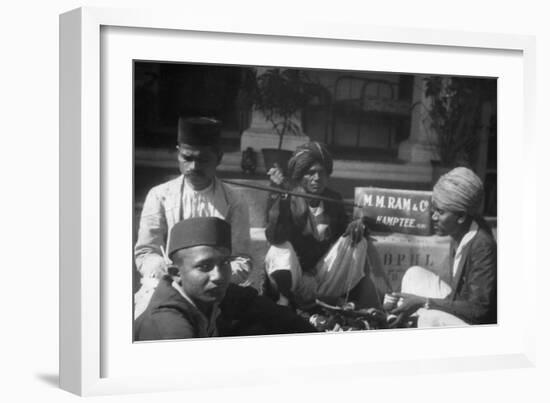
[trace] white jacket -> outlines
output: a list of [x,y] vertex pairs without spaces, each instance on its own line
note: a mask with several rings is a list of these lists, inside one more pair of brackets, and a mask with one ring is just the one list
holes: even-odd
[[[166,249],[168,235],[171,228],[184,217],[182,202],[184,178],[183,175],[154,187],[147,194],[141,214],[137,242],[134,249],[136,267],[143,277],[147,277],[165,267],[161,251],[161,245]],[[224,219],[231,224],[232,248],[233,254],[250,254],[250,223],[248,206],[240,194],[223,183],[218,179],[214,177],[212,202],[215,212],[214,216]]]

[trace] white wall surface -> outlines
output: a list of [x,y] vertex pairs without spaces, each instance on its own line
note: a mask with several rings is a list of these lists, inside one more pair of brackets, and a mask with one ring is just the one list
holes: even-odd
[[[130,1],[21,1],[3,2],[1,14],[0,110],[2,182],[1,205],[3,230],[1,244],[8,259],[2,261],[3,281],[0,285],[2,317],[0,328],[0,400],[6,402],[60,402],[77,401],[76,397],[57,388],[58,358],[58,43],[58,14],[83,5],[115,7],[152,7],[153,2],[136,0]],[[550,32],[545,2],[526,0],[520,2],[474,1],[449,2],[421,0],[315,2],[277,0],[268,2],[232,0],[176,1],[156,0],[155,7],[179,6],[182,13],[219,13],[223,15],[248,14],[250,18],[287,19],[313,13],[325,19],[352,20],[368,24],[527,34],[537,35],[537,69],[538,73],[537,114],[537,147],[540,172],[538,195],[539,210],[543,213],[549,201],[546,156],[550,147],[546,117],[550,108],[548,97],[550,65]],[[540,325],[537,368],[531,369],[436,375],[412,375],[408,377],[355,379],[349,383],[307,385],[302,388],[259,387],[254,389],[239,389],[92,398],[95,401],[132,402],[235,401],[287,402],[301,400],[343,402],[352,399],[359,401],[446,401],[549,401],[548,383],[550,366],[548,320],[546,311]],[[537,242],[541,257],[548,237],[542,227],[549,219],[541,214],[532,218],[540,221],[537,234],[533,234],[533,243]],[[533,279],[533,284],[548,284],[548,274],[542,272],[539,279]],[[539,301],[548,307],[547,299],[539,295]]]

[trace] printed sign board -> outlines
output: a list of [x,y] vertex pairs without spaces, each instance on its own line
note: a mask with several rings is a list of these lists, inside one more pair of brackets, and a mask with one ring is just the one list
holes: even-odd
[[368,227],[371,231],[388,232],[393,232],[418,235],[431,235],[431,191],[420,191],[388,189],[369,187],[359,187],[355,189],[355,203],[363,208],[356,207],[354,213],[355,217],[363,216],[367,218]]
[[[412,266],[420,266],[429,270],[440,276],[444,281],[449,281],[450,271],[450,238],[439,236],[418,236],[395,233],[391,234],[383,234],[371,235],[368,254],[373,278],[379,290],[383,292],[400,291],[402,278],[406,270]],[[390,283],[391,291],[385,280],[384,275]]]

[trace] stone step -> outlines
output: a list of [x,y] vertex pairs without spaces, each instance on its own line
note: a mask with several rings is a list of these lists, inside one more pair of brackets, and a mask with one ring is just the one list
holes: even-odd
[[[369,181],[378,181],[406,183],[428,183],[431,181],[432,169],[430,165],[422,164],[406,164],[398,161],[394,162],[376,162],[349,160],[334,160],[333,178],[359,179]],[[163,168],[178,168],[176,151],[161,149],[135,149],[135,160],[137,165],[146,166],[151,166]],[[222,161],[218,168],[219,172],[242,172],[241,165],[241,151],[225,152]],[[265,169],[259,159],[257,174],[265,174]]]
[[[164,149],[136,149],[134,156],[136,165],[163,168],[169,168],[178,169],[177,152]],[[228,153],[224,153],[221,164],[218,167],[218,171],[241,172],[241,156],[240,152],[232,152]]]

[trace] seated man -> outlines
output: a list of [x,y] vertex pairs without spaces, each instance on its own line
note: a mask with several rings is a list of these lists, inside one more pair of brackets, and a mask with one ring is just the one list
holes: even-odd
[[374,285],[365,271],[367,244],[364,235],[366,228],[362,220],[358,219],[350,223],[343,207],[341,195],[327,187],[333,164],[332,158],[325,146],[317,142],[311,142],[298,147],[288,164],[288,181],[279,167],[272,168],[268,173],[273,184],[281,188],[295,192],[328,198],[336,202],[316,200],[295,196],[289,196],[273,193],[268,201],[268,213],[266,231],[266,237],[271,245],[265,259],[270,288],[279,304],[299,306],[305,304],[317,298],[334,303],[353,301],[358,308],[380,306]]
[[436,233],[440,235],[448,235],[452,238],[451,249],[452,262],[449,275],[450,282],[419,266],[409,268],[403,277],[401,292],[394,295],[400,298],[397,308],[391,313],[408,315],[416,314],[418,327],[451,326],[458,326],[470,324],[496,324],[497,303],[497,260],[496,245],[489,227],[479,214],[483,197],[483,185],[479,177],[469,169],[461,167],[454,169],[439,179],[433,190],[433,220]]
[[[137,269],[142,276],[142,287],[135,296],[135,317],[139,316],[146,307],[159,279],[166,273],[167,262],[162,250],[166,248],[166,244],[169,232],[173,225],[181,220],[194,217],[218,217],[230,222],[232,233],[232,249],[234,253],[242,255],[249,253],[250,247],[250,227],[248,206],[238,193],[220,181],[216,176],[216,170],[222,159],[223,154],[220,147],[221,125],[219,121],[208,118],[179,118],[178,123],[177,139],[178,161],[181,175],[177,178],[153,187],[147,194],[141,214],[137,241],[135,247],[135,261]],[[233,283],[260,288],[259,284],[254,284],[249,273],[249,266],[236,261],[232,265],[233,274],[232,279]]]
[[146,309],[136,320],[134,326],[134,341],[227,336],[313,332],[317,331],[309,323],[286,308],[277,305],[266,297],[259,296],[254,288],[230,284],[231,274],[231,229],[229,224],[220,218],[210,217],[202,217],[182,220],[171,228],[168,246],[168,255],[176,267],[171,267],[168,274],[163,277],[156,288]]

